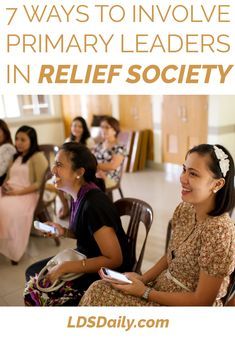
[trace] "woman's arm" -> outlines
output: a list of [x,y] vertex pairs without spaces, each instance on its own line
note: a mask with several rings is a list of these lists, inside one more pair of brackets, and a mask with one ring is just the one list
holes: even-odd
[[0,176],[4,175],[7,171],[12,161],[13,157],[13,156],[15,153],[16,152],[13,146],[14,145],[9,144],[5,144],[0,147]]
[[114,170],[118,168],[121,165],[124,158],[124,155],[122,154],[114,154],[111,161],[109,162],[99,163],[97,167],[97,170],[108,171]]
[[89,258],[84,261],[68,261],[56,266],[52,269],[48,275],[49,279],[53,281],[59,278],[63,274],[72,272],[77,273],[83,272],[84,273],[93,273],[98,272],[99,269],[104,266],[105,267],[114,268],[119,267],[122,263],[123,258],[121,248],[117,237],[115,232],[112,227],[103,226],[98,230],[94,233],[94,237],[99,247],[102,254],[99,257]]
[[32,184],[27,187],[20,189],[12,189],[12,190],[10,189],[6,191],[4,191],[5,196],[6,195],[13,196],[19,195],[23,195],[27,194],[32,193],[38,190],[38,185],[34,183],[35,184]]
[[165,254],[154,266],[142,275],[142,281],[146,284],[151,281],[155,280],[159,274],[168,268],[167,257]]
[[[163,292],[152,289],[147,300],[155,302],[161,305],[172,306],[211,306],[214,302],[218,293],[220,287],[223,281],[223,278],[211,276],[201,270],[197,288],[195,292]],[[115,287],[129,294],[136,296],[141,297],[146,289],[146,287],[141,281],[137,279],[133,279],[133,284],[129,285],[115,285]]]

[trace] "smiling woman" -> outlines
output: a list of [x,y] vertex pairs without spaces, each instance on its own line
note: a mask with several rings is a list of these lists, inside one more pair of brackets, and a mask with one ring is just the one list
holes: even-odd
[[87,259],[80,261],[67,261],[57,265],[49,271],[43,284],[47,285],[52,283],[66,273],[83,273],[82,276],[72,281],[67,282],[62,288],[54,292],[49,292],[45,300],[45,293],[42,293],[36,288],[37,274],[46,264],[50,258],[41,261],[30,266],[27,270],[26,275],[27,281],[25,292],[25,304],[42,306],[77,305],[81,297],[90,284],[99,278],[97,271],[103,266],[121,271],[129,270],[132,266],[130,259],[126,235],[122,227],[120,219],[114,206],[108,197],[100,190],[96,184],[96,175],[97,163],[95,158],[88,148],[75,142],[69,142],[63,144],[56,156],[55,163],[52,169],[56,188],[69,194],[72,198],[69,230],[56,223],[50,222],[49,224],[55,227],[58,231],[58,236],[68,237],[77,239],[77,251],[86,255]]
[[221,298],[226,295],[229,282],[229,277],[235,266],[235,231],[234,224],[228,213],[234,206],[234,162],[229,152],[221,145],[202,144],[193,148],[187,153],[180,180],[182,187],[182,202],[175,210],[172,221],[173,233],[166,254],[149,270],[141,276],[131,272],[126,274],[133,283],[128,285],[113,284],[103,281],[99,281],[92,284],[83,297],[80,303],[81,306],[158,306],[162,305],[173,306],[199,306],[222,305]]

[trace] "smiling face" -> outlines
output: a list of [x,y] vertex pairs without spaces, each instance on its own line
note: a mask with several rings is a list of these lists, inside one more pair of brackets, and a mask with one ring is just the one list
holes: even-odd
[[101,126],[101,131],[102,137],[106,140],[107,140],[111,139],[116,138],[116,132],[114,128],[110,125],[108,123],[106,120],[103,120],[101,123],[100,128]]
[[182,188],[182,200],[192,204],[196,207],[203,207],[207,214],[213,209],[215,201],[215,194],[213,191],[218,189],[220,186],[220,179],[214,179],[213,175],[208,166],[210,160],[208,155],[202,156],[195,152],[188,155],[183,166],[183,170],[180,179],[181,184]]
[[56,154],[54,166],[52,168],[52,173],[54,177],[54,183],[56,188],[72,195],[72,196],[78,192],[79,186],[79,182],[77,178],[79,175],[79,170],[75,171],[72,168],[72,164],[69,157],[69,154],[61,150]]
[[83,126],[81,122],[82,121],[76,120],[75,119],[72,123],[71,127],[71,131],[72,135],[76,138],[77,141],[80,141],[81,138],[83,133]]
[[23,155],[23,156],[27,154],[30,148],[31,144],[31,142],[29,136],[24,132],[19,132],[16,134],[15,141],[15,145],[18,152]]

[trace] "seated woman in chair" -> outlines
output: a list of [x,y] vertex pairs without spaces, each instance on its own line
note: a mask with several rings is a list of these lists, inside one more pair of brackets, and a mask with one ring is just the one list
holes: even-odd
[[39,189],[46,171],[48,167],[48,163],[43,153],[39,151],[37,140],[37,135],[35,129],[29,126],[22,126],[16,131],[15,144],[17,152],[14,158],[14,161],[10,168],[6,178],[0,190],[0,253],[12,260],[12,264],[16,264],[25,252],[29,237],[34,212],[39,196]]
[[106,188],[112,188],[117,184],[121,177],[122,165],[125,155],[125,147],[119,144],[117,137],[120,131],[120,126],[118,120],[110,116],[108,116],[101,120],[101,125],[100,125],[102,133],[103,141],[96,146],[93,152],[98,162],[98,166],[97,177],[102,178],[105,182]]
[[2,185],[5,179],[7,171],[13,159],[13,157],[16,152],[15,148],[13,145],[11,136],[10,131],[6,123],[1,118],[0,120],[0,186]]
[[78,116],[74,118],[71,125],[71,132],[69,138],[66,139],[65,142],[76,142],[86,146],[90,149],[92,149],[95,145],[95,143],[93,139],[91,138],[89,129],[88,128],[87,124],[84,118],[80,116]]
[[125,285],[111,284],[104,281],[95,282],[87,291],[80,302],[80,306],[157,306],[161,305],[172,306],[199,306],[222,305],[221,299],[226,293],[229,281],[229,277],[235,266],[235,231],[234,224],[227,213],[234,207],[234,162],[229,152],[221,145],[202,144],[193,148],[187,153],[180,179],[182,190],[182,202],[176,209],[172,219],[173,233],[166,254],[149,270],[141,276],[134,273],[127,273],[128,278],[132,280],[132,284]]
[[68,261],[56,266],[49,271],[45,283],[53,282],[66,273],[84,273],[81,277],[69,282],[57,291],[48,293],[48,299],[45,300],[43,294],[38,291],[35,284],[37,278],[36,274],[44,267],[50,258],[44,260],[34,264],[27,269],[26,274],[26,278],[28,281],[25,292],[25,305],[38,305],[54,306],[65,305],[77,305],[81,297],[90,284],[99,278],[97,272],[103,266],[116,269],[120,271],[125,270],[133,265],[130,261],[128,253],[127,237],[122,227],[117,211],[112,203],[106,195],[97,187],[95,174],[97,169],[97,162],[94,156],[87,147],[78,144],[73,142],[69,142],[62,145],[55,159],[55,164],[52,171],[57,189],[61,190],[71,195],[72,201],[69,230],[55,223],[48,223],[58,229],[59,236],[73,238],[77,240],[77,250],[87,256],[87,259],[82,261]]

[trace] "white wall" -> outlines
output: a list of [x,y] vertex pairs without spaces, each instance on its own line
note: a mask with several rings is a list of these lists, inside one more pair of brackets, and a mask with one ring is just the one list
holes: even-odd
[[61,145],[65,139],[64,128],[61,112],[60,96],[50,96],[51,102],[50,101],[51,116],[43,116],[26,118],[14,119],[8,119],[7,122],[11,131],[12,136],[14,141],[16,131],[20,126],[25,125],[29,125],[35,128],[37,132],[38,138],[38,144],[47,144],[53,143],[51,144]]
[[213,143],[211,144],[217,143],[221,144],[227,148],[231,153],[235,160],[235,96],[217,95],[213,96],[209,96],[208,117],[208,131],[209,129],[208,138],[208,143]]
[[[208,143],[219,143],[224,145],[232,154],[235,159],[235,96],[214,95],[208,97]],[[28,119],[21,120],[17,119],[7,121],[10,127],[14,139],[16,130],[23,124],[28,124],[34,127],[38,134],[39,143],[51,143],[59,145],[62,144],[65,138],[64,133],[64,129],[61,111],[60,96],[51,96],[51,103],[52,115],[45,117],[35,117]],[[162,111],[162,106],[163,96],[152,96],[153,123],[154,129],[154,163],[162,163],[162,133],[161,129]],[[119,96],[112,96],[111,98],[113,114],[118,120],[119,117]]]

